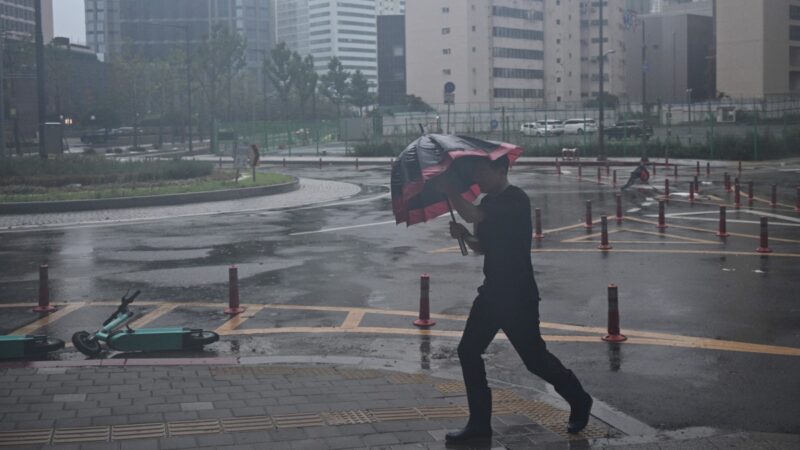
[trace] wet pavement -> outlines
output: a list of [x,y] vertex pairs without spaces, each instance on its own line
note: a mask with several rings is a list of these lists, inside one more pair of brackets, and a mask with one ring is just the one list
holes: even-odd
[[[744,193],[739,211],[721,185],[722,170],[738,176],[736,166],[715,164],[710,178],[701,173],[700,197],[690,205],[686,192],[695,167],[682,165],[678,179],[660,167],[651,182],[658,190],[642,187],[622,193],[625,221],[613,221],[616,189],[603,169],[599,183],[594,169],[564,168],[561,177],[551,168],[517,167],[510,178],[530,195],[533,207],[542,209],[545,238],[533,245],[534,268],[543,299],[540,309],[548,347],[576,373],[609,415],[623,424],[625,417],[652,430],[676,430],[697,427],[768,433],[799,433],[800,311],[797,305],[797,276],[800,260],[800,217],[794,210],[796,185],[800,182],[800,162],[745,164],[740,179],[755,182],[756,194],[751,208]],[[389,167],[269,167],[330,186],[357,186],[347,199],[332,200],[325,188],[305,197],[303,205],[268,204],[238,212],[236,207],[206,214],[170,216],[171,211],[140,221],[76,225],[79,221],[0,232],[0,332],[12,333],[40,318],[28,310],[36,301],[38,265],[49,263],[52,302],[75,308],[35,330],[68,340],[74,330],[96,329],[127,289],[144,291],[134,304],[150,326],[187,325],[219,330],[223,337],[199,356],[376,357],[419,372],[459,378],[456,344],[481,275],[480,257],[462,257],[448,235],[446,218],[408,228],[393,225],[388,189]],[[509,343],[499,337],[486,353],[488,376],[499,386],[553,395],[549,386],[527,373]],[[624,344],[607,344],[598,339],[605,331],[607,309],[606,288],[611,282],[619,286],[622,332],[630,338]],[[438,324],[425,332],[413,326],[419,298],[419,275],[431,274],[431,309]],[[232,321],[222,312],[228,297],[228,265],[238,265],[240,298],[248,311]],[[592,200],[595,220],[608,213],[611,251],[599,251],[598,223],[590,231],[583,228],[585,200]],[[673,186],[664,231],[656,229],[658,202],[667,173]],[[759,217],[769,216],[770,255],[759,254]],[[728,205],[728,237],[722,240],[715,235],[719,204]],[[71,347],[50,356],[56,360],[85,360]],[[778,206],[769,206],[770,184],[778,184]],[[614,167],[621,182],[630,168]],[[104,358],[127,357],[109,353]]]

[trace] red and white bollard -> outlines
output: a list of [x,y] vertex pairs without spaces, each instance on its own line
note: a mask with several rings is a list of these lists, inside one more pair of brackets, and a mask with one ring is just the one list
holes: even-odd
[[664,200],[668,202],[669,200],[670,193],[669,184],[669,179],[665,178],[664,183]]
[[613,174],[612,183],[615,188],[617,184],[617,171],[615,170],[614,169]]
[[678,178],[678,167],[677,163],[674,167],[674,177],[677,178]]
[[582,165],[579,161],[578,166],[578,177],[581,178],[582,176]]
[[600,183],[602,182],[601,168],[599,167],[597,167],[597,182]]
[[592,219],[592,205],[590,200],[587,200],[586,203],[585,219],[584,228],[589,229],[593,228]]
[[711,173],[711,169],[710,162],[707,162],[706,165],[706,176],[709,177],[710,177]]
[[598,248],[601,250],[609,250],[613,248],[609,243],[608,237],[608,233],[607,216],[603,215],[601,218],[601,243]]
[[700,161],[696,161],[696,176],[699,176],[700,174]]
[[286,160],[285,156],[282,160],[282,166],[285,167],[286,167]]
[[652,175],[655,177],[657,171],[656,166],[656,165],[654,162],[652,165]]
[[606,172],[606,176],[609,176],[610,174],[610,165],[607,161],[605,165]]
[[620,224],[623,220],[622,207],[621,194],[616,194],[616,221]]
[[748,206],[753,206],[754,198],[753,181],[749,181],[748,184]]
[[534,238],[538,240],[540,240],[544,238],[544,237],[542,230],[541,210],[537,207],[535,210],[535,231]]
[[607,330],[608,334],[601,339],[607,342],[623,342],[628,338],[620,333],[618,291],[617,285],[611,284],[608,287],[608,315]]
[[422,274],[420,278],[420,289],[419,312],[419,318],[413,322],[414,325],[420,327],[426,327],[433,326],[437,323],[430,319],[429,295],[430,283],[430,278],[428,274]]
[[768,217],[761,217],[760,222],[761,233],[760,234],[760,246],[755,250],[759,253],[769,253],[773,251],[769,248],[768,239]]
[[738,164],[738,177],[741,177],[742,173],[742,161],[739,161]]
[[668,228],[665,222],[665,203],[662,199],[660,202],[659,200],[659,208],[658,223],[657,228],[661,230]]
[[734,189],[734,199],[735,209],[739,209],[741,205],[741,190],[738,178],[735,180]]
[[359,159],[357,158],[355,158],[355,166],[356,170],[359,170]]
[[726,192],[730,192],[732,191],[731,180],[729,175],[726,171],[724,174],[724,187]]
[[718,232],[715,234],[720,237],[727,237],[730,235],[727,231],[726,226],[726,206],[720,206],[719,215],[719,225]]
[[699,181],[698,176],[695,176],[694,179],[695,189],[695,193],[699,195],[700,193],[700,185]]
[[238,283],[238,269],[235,265],[229,266],[229,306],[224,311],[225,314],[234,315],[238,314],[244,311],[244,308],[240,307]]
[[49,266],[46,264],[41,264],[39,268],[39,286],[38,305],[32,309],[33,312],[42,313],[49,313],[56,310],[56,308],[50,305],[49,286],[49,274],[48,276]]
[[770,204],[772,208],[778,207],[777,206],[777,186],[776,184],[772,184],[771,189],[771,197]]
[[689,191],[689,200],[690,204],[693,204],[695,200],[694,182],[690,182]]
[[557,158],[556,163],[556,169],[558,176],[560,176],[562,175],[561,164],[560,166],[560,162]]

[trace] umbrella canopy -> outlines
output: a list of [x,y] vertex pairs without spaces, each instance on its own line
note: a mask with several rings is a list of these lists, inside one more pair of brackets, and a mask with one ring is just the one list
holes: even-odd
[[399,156],[392,167],[391,184],[392,204],[396,222],[411,225],[432,219],[448,212],[449,206],[446,197],[428,182],[446,172],[454,173],[453,178],[463,198],[471,202],[481,193],[478,186],[472,179],[472,163],[477,158],[495,160],[507,154],[511,166],[521,154],[523,149],[512,144],[483,140],[466,136],[428,134],[422,136],[407,147]]

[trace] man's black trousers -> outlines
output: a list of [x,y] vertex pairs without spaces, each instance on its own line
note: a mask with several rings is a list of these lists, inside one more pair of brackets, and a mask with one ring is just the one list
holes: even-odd
[[562,363],[548,351],[540,333],[539,325],[538,302],[532,299],[513,302],[492,298],[485,294],[481,294],[474,300],[458,349],[470,411],[470,426],[487,429],[490,425],[491,411],[491,392],[488,386],[482,355],[499,330],[502,329],[521,358],[528,370],[554,386],[555,390],[568,402],[579,401],[584,391],[580,383],[571,371],[564,367]]

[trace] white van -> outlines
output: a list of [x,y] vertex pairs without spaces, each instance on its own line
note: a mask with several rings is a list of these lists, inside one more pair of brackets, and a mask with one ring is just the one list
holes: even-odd
[[563,122],[563,126],[564,134],[576,134],[593,133],[597,132],[598,127],[595,119],[588,118],[584,119],[580,118],[581,119],[568,119]]
[[548,121],[540,120],[542,121],[524,123],[521,125],[520,132],[526,136],[535,136],[539,137],[547,135],[550,136],[557,136],[564,133],[562,122],[557,120],[546,120]]

